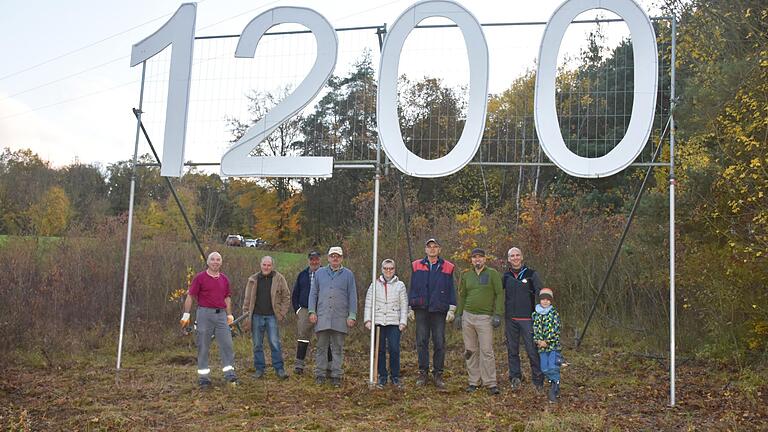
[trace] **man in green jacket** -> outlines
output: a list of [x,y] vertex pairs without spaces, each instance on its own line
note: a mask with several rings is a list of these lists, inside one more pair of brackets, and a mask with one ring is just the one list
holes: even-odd
[[471,258],[473,269],[464,271],[461,276],[459,287],[459,298],[457,312],[457,326],[462,328],[462,332],[465,348],[465,355],[466,365],[469,377],[469,384],[465,391],[472,393],[477,390],[481,384],[488,388],[488,393],[494,395],[499,394],[496,377],[495,358],[493,348],[493,328],[500,326],[504,299],[500,274],[494,269],[486,266],[485,251],[476,247],[471,254]]

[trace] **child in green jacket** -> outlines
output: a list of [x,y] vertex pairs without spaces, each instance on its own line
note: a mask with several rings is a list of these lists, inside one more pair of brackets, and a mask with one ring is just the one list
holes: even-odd
[[549,288],[542,288],[539,295],[540,301],[532,315],[533,321],[533,338],[538,348],[542,372],[548,378],[550,385],[548,396],[550,402],[554,403],[559,395],[560,375],[560,366],[562,362],[560,339],[560,328],[561,324],[559,314],[552,304],[553,298],[553,291]]

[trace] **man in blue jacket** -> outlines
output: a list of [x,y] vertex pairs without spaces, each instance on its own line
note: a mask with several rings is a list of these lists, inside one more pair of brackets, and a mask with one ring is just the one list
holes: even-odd
[[[320,253],[313,250],[308,255],[308,266],[298,275],[292,291],[292,305],[297,317],[297,346],[296,357],[294,365],[294,370],[296,374],[302,374],[305,367],[305,360],[309,345],[313,324],[309,322],[308,310],[310,290],[315,271],[320,267]],[[329,349],[329,362],[331,359]]]
[[416,384],[422,386],[426,384],[429,372],[429,342],[431,337],[434,346],[433,365],[433,375],[435,386],[441,389],[445,387],[443,376],[443,371],[445,356],[445,323],[453,321],[456,307],[456,293],[453,276],[454,264],[440,257],[441,245],[435,238],[430,238],[425,243],[426,258],[412,262],[412,271],[409,295],[410,318],[416,320],[416,333],[419,373]]

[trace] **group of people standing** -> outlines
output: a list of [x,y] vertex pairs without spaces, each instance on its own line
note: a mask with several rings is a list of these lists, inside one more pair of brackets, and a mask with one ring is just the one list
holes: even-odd
[[[468,381],[467,392],[474,392],[484,386],[491,395],[499,394],[493,345],[493,330],[504,322],[511,389],[519,389],[523,381],[518,348],[522,339],[531,366],[531,380],[536,391],[543,391],[545,376],[550,383],[548,398],[554,403],[559,395],[561,354],[559,314],[553,305],[553,290],[543,287],[537,272],[524,264],[522,251],[514,246],[508,252],[509,271],[503,274],[486,265],[486,252],[478,247],[471,252],[472,268],[461,272],[457,291],[454,278],[454,264],[440,256],[441,246],[436,238],[425,241],[425,257],[411,263],[410,288],[397,277],[395,260],[385,259],[381,264],[381,274],[369,287],[365,298],[364,325],[369,330],[375,325],[379,330],[377,387],[382,388],[389,382],[398,388],[403,385],[400,375],[400,338],[409,321],[415,321],[419,372],[415,380],[416,386],[426,386],[431,381],[437,388],[444,389],[445,337],[446,325],[451,323],[462,332]],[[320,266],[320,253],[313,251],[308,254],[308,266],[298,275],[291,293],[284,276],[275,270],[272,257],[262,257],[260,271],[248,278],[243,307],[244,323],[252,335],[255,378],[263,378],[266,367],[263,342],[265,332],[270,345],[273,368],[277,377],[287,379],[282,353],[278,325],[292,308],[297,317],[297,343],[294,373],[303,375],[312,332],[316,335],[314,378],[317,384],[341,385],[345,337],[357,321],[357,291],[353,272],[342,265],[344,253],[341,247],[335,246],[328,249],[328,266]],[[229,325],[234,321],[228,279],[220,272],[221,255],[213,251],[208,258],[208,268],[193,279],[185,304],[181,324],[188,326],[193,298],[197,300],[198,370],[200,387],[210,387],[208,352],[213,334],[220,345],[225,379],[237,384]]]

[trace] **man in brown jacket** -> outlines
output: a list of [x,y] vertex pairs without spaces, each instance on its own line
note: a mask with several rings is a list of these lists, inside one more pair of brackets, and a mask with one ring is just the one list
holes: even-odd
[[284,368],[278,325],[278,321],[282,321],[291,307],[290,293],[286,280],[283,275],[273,269],[273,258],[265,255],[261,260],[261,271],[250,276],[247,283],[243,308],[243,313],[246,317],[243,324],[246,329],[250,327],[252,334],[255,378],[260,378],[264,376],[266,366],[263,345],[263,337],[266,330],[271,352],[272,365],[278,377],[282,379],[289,378]]

